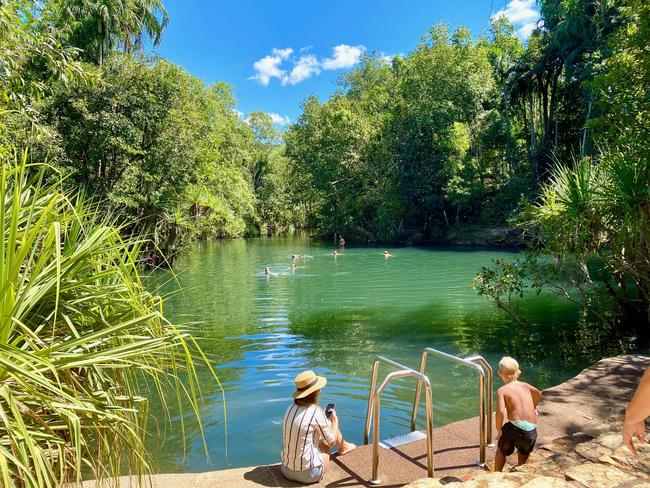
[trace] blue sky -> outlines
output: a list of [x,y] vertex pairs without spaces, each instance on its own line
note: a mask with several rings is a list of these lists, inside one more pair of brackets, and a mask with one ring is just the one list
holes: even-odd
[[158,54],[182,66],[194,75],[207,82],[224,81],[232,85],[242,114],[258,111],[270,113],[279,126],[298,119],[301,101],[313,93],[323,101],[334,91],[337,77],[354,66],[364,52],[374,50],[382,55],[406,54],[413,50],[428,28],[442,21],[454,28],[463,24],[476,36],[488,28],[490,15],[504,15],[511,19],[523,38],[527,37],[537,19],[535,0],[375,0],[322,1],[266,0],[165,0],[170,20],[162,42],[155,50]]

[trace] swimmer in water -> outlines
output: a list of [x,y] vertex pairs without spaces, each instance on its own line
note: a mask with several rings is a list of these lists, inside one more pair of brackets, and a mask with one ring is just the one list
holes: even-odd
[[383,254],[385,258],[389,258],[394,256],[391,254],[390,254],[386,249]]
[[339,254],[335,249],[332,254],[335,258],[339,255]]
[[269,276],[273,274],[269,266],[265,266],[264,270],[264,274],[267,276]]

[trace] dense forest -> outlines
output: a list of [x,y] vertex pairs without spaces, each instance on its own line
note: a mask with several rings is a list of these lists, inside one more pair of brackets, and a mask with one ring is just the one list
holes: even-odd
[[208,86],[171,62],[142,53],[143,42],[158,42],[168,18],[161,2],[123,2],[113,5],[80,1],[43,2],[13,1],[0,4],[0,146],[5,154],[28,149],[30,161],[46,162],[66,177],[66,185],[102,205],[106,212],[119,215],[128,233],[147,233],[151,238],[141,257],[150,264],[169,264],[183,244],[192,239],[210,237],[238,237],[259,232],[263,222],[273,229],[285,229],[300,216],[288,197],[288,163],[282,151],[281,139],[266,113],[251,113],[243,119],[238,116],[231,87],[221,82]]
[[481,271],[473,287],[518,320],[525,321],[512,300],[528,291],[549,291],[580,305],[586,330],[599,329],[606,338],[613,331],[640,331],[647,336],[650,319],[650,88],[650,5],[643,1],[546,0],[539,2],[542,18],[524,46],[507,19],[493,19],[490,31],[476,39],[463,27],[451,32],[442,24],[431,29],[411,54],[395,57],[389,65],[380,56],[368,56],[359,67],[341,78],[337,93],[324,103],[313,97],[305,101],[302,115],[285,136],[286,154],[295,170],[294,186],[306,210],[308,225],[326,235],[339,233],[356,240],[414,243],[449,242],[448,236],[490,226],[509,225],[522,234],[530,252],[513,262],[499,261]]
[[[535,252],[549,255],[552,265],[541,267],[537,258],[513,263],[497,263],[482,273],[475,287],[512,313],[507,300],[528,287],[549,288],[584,306],[609,325],[623,316],[648,323],[650,286],[649,235],[650,206],[648,50],[650,6],[642,0],[541,0],[541,19],[525,45],[506,18],[494,18],[488,31],[475,38],[466,28],[432,27],[411,53],[390,60],[369,53],[356,68],[341,77],[335,94],[324,102],[313,96],[304,101],[302,116],[284,133],[276,131],[268,114],[254,113],[239,117],[231,88],[222,82],[209,86],[170,62],[144,54],[144,45],[159,43],[168,20],[162,1],[130,1],[113,5],[87,2],[14,0],[0,5],[0,146],[5,156],[27,150],[31,161],[47,162],[73,191],[79,191],[119,221],[124,233],[149,236],[140,260],[150,265],[171,264],[178,251],[192,239],[234,237],[306,227],[320,236],[344,235],[350,242],[447,243],[449,235],[475,228],[506,225],[519,230]],[[604,301],[615,314],[605,316],[596,310]]]
[[[236,237],[303,227],[320,236],[344,235],[349,242],[446,243],[450,235],[471,229],[498,226],[516,228],[536,253],[548,254],[553,264],[541,267],[536,257],[512,263],[498,263],[483,272],[474,285],[511,313],[508,300],[530,286],[550,289],[580,303],[606,325],[621,319],[648,322],[650,285],[649,118],[649,5],[641,0],[541,0],[541,19],[525,45],[506,18],[493,18],[490,30],[475,38],[463,27],[451,32],[446,25],[433,26],[411,53],[390,60],[369,53],[356,68],[341,77],[335,94],[324,102],[313,96],[304,101],[302,115],[284,134],[277,131],[266,113],[238,114],[230,86],[220,83],[208,86],[171,62],[144,54],[142,46],[159,42],[169,18],[161,1],[132,1],[114,5],[75,2],[18,0],[0,5],[0,146],[4,155],[27,150],[31,161],[46,162],[64,178],[66,187],[82,193],[120,221],[124,233],[148,235],[140,260],[151,265],[170,264],[183,245],[195,239]],[[613,316],[596,311],[605,301]]]

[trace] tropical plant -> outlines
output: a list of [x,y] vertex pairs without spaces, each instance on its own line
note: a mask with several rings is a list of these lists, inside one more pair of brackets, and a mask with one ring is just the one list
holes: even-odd
[[127,54],[135,47],[141,47],[146,36],[156,45],[162,40],[162,34],[169,21],[166,9],[161,0],[53,0],[52,4],[55,17],[62,28],[70,32],[69,43],[85,51],[87,58],[96,62],[100,65],[104,63],[107,53],[120,46]]
[[143,241],[137,237],[125,238],[111,221],[99,216],[88,202],[62,190],[61,178],[49,166],[28,164],[25,152],[21,158],[2,156],[0,179],[0,224],[3,234],[0,246],[0,484],[5,487],[59,487],[62,483],[80,480],[84,471],[113,485],[124,471],[141,477],[151,471],[152,463],[145,448],[149,395],[157,396],[164,410],[172,397],[182,410],[188,406],[200,421],[198,405],[200,394],[194,358],[205,359],[186,328],[176,327],[164,318],[161,298],[146,291],[137,272],[138,254]]
[[551,173],[550,181],[541,187],[539,199],[522,213],[520,224],[534,237],[533,242],[544,251],[537,251],[523,260],[497,261],[490,267],[484,268],[475,281],[475,286],[479,293],[489,297],[505,310],[513,291],[521,295],[526,288],[550,290],[569,300],[580,304],[592,319],[611,329],[618,325],[621,329],[635,328],[650,323],[650,259],[650,166],[647,157],[640,157],[632,149],[606,150],[597,161],[585,159],[571,165],[558,165]]

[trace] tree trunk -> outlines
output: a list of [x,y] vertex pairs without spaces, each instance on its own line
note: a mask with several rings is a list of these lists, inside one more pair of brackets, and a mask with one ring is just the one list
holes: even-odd
[[531,172],[536,182],[539,178],[537,165],[536,142],[536,138],[534,118],[533,97],[532,91],[530,91],[528,99],[530,116],[530,123],[529,127],[530,133],[530,158]]
[[551,87],[551,106],[550,108],[551,112],[550,121],[554,127],[553,129],[554,137],[554,149],[557,150],[558,140],[558,128],[557,111],[559,100],[557,89],[559,78],[562,70],[561,66],[557,73],[553,72],[553,81]]
[[507,94],[504,90],[503,95],[504,115],[506,126],[507,148],[507,156],[508,164],[510,175],[514,175],[515,170],[515,166],[513,154],[512,143],[512,138],[510,122],[508,106],[508,99]]
[[593,101],[593,97],[590,97],[585,123],[583,130],[583,135],[580,147],[580,154],[581,160],[585,156],[588,132],[587,124],[590,119]]

